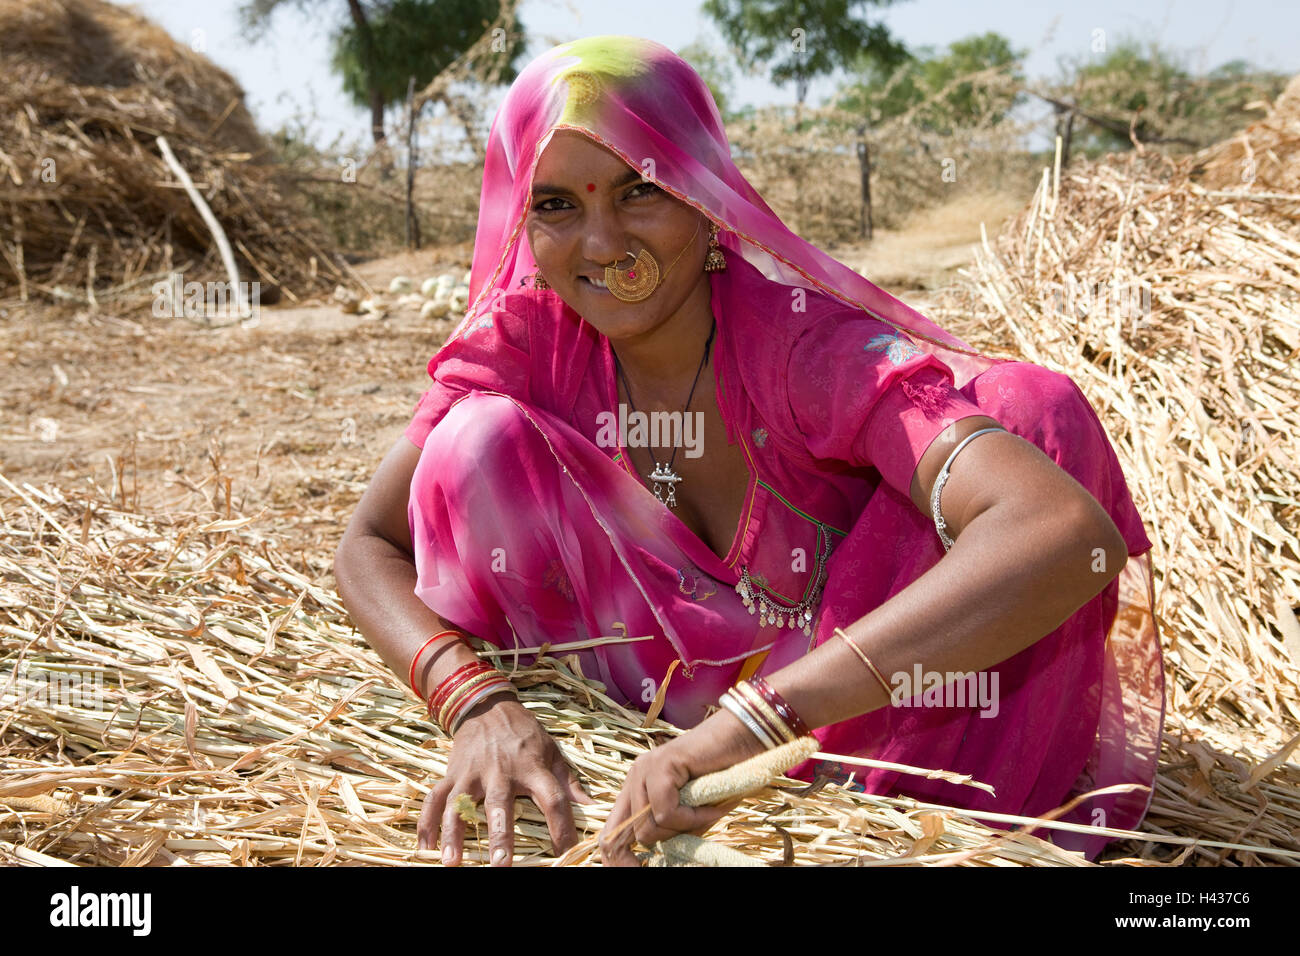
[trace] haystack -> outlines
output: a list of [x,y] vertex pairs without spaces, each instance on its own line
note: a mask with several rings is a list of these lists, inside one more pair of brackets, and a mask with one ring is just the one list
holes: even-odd
[[163,136],[213,212],[233,248],[242,282],[259,281],[268,303],[272,286],[295,298],[332,286],[343,273],[321,233],[278,179],[271,152],[245,106],[243,92],[229,74],[136,13],[99,0],[0,1],[0,163],[0,297],[88,304],[127,303],[148,296],[153,283],[175,271],[196,282],[227,280],[210,228],[163,158],[157,138]]
[[[1146,828],[1160,832],[1197,833],[1300,850],[1300,760],[1300,439],[1300,205],[1294,159],[1300,140],[1300,76],[1264,119],[1206,153],[1174,160],[1148,149],[1046,171],[1031,205],[977,252],[977,269],[929,309],[941,324],[971,323],[970,337],[990,349],[1069,373],[1087,395],[1111,435],[1152,540],[1158,620],[1166,654],[1167,719],[1161,775]],[[1243,180],[1239,165],[1252,155],[1257,175]],[[1205,861],[1223,861],[1216,851],[1197,849]]]
[[1290,81],[1264,118],[1252,124],[1238,134],[1197,154],[1194,175],[1197,182],[1206,188],[1221,190],[1251,187],[1256,190],[1300,195],[1300,74]]

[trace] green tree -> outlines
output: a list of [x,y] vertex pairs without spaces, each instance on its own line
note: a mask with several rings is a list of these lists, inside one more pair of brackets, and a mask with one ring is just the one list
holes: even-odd
[[843,87],[836,103],[842,109],[864,117],[871,126],[906,116],[908,121],[928,131],[950,136],[954,129],[1001,123],[1021,98],[1019,92],[1026,79],[1019,68],[1028,52],[1014,50],[1005,36],[992,32],[953,41],[942,54],[931,47],[919,48],[893,69],[867,57],[854,64],[855,79]]
[[1197,148],[1226,137],[1258,117],[1254,103],[1275,97],[1285,85],[1286,76],[1253,69],[1243,60],[1230,61],[1203,75],[1197,75],[1187,66],[1188,57],[1132,38],[1123,38],[1109,49],[1061,63],[1063,78],[1042,95],[1059,111],[1080,119],[1078,139],[1088,154],[1131,149],[1130,126],[1137,141]]
[[[247,0],[239,10],[246,36],[265,31],[277,10],[287,4],[302,9],[346,6],[347,15],[332,36],[332,66],[341,75],[344,89],[357,104],[370,109],[372,138],[377,145],[385,140],[384,113],[387,104],[404,100],[412,75],[422,88],[480,38],[503,9],[499,0],[291,0]],[[494,43],[489,57],[499,58],[497,75],[503,83],[515,77],[513,65],[523,50],[522,27],[516,17],[513,29],[505,33],[500,44]],[[465,120],[465,101],[444,92],[442,99]]]
[[864,14],[865,8],[890,6],[898,0],[705,0],[702,9],[715,23],[744,68],[755,72],[767,68],[772,82],[782,86],[793,80],[796,86],[797,116],[801,116],[809,85],[813,78],[830,74],[864,58],[895,66],[907,57],[906,48],[893,38],[884,24],[868,22]]

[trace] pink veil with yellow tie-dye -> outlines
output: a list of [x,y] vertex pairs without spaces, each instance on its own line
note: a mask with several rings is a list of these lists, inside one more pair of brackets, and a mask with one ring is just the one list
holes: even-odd
[[957,387],[993,363],[967,344],[788,229],[736,168],[717,108],[707,86],[685,60],[653,41],[629,36],[597,36],[559,45],[531,62],[515,81],[496,117],[489,136],[469,292],[470,307],[453,337],[490,310],[496,295],[517,289],[536,268],[522,235],[535,165],[555,129],[578,130],[611,150],[677,198],[699,209],[720,225],[719,243],[743,256],[769,278],[788,285],[818,289],[908,332],[923,350],[933,352],[953,370]]
[[[495,302],[504,294],[528,288],[536,266],[523,233],[535,167],[554,130],[576,130],[604,146],[673,196],[701,211],[720,227],[718,239],[731,255],[739,255],[775,282],[822,292],[906,333],[920,350],[931,353],[951,369],[958,389],[997,363],[787,228],[737,169],[713,96],[695,70],[670,50],[650,40],[626,36],[598,36],[562,44],[538,56],[517,76],[494,120],[487,147],[467,311],[448,342],[491,320]],[[1108,638],[1108,665],[1102,676],[1100,738],[1112,744],[1093,753],[1124,754],[1123,765],[1090,765],[1087,774],[1096,781],[1149,779],[1159,747],[1160,715],[1144,713],[1161,694],[1152,690],[1162,679],[1152,611],[1155,604],[1148,555],[1132,557],[1120,578],[1117,621]],[[1141,819],[1150,798],[1149,792],[1115,798],[1125,811],[1114,815],[1126,821]],[[1114,744],[1136,723],[1144,728],[1143,741],[1126,749]],[[1144,539],[1140,527],[1131,532],[1130,547]],[[1140,673],[1147,686],[1135,686],[1133,673]],[[1088,823],[1105,827],[1107,820],[1092,819]]]

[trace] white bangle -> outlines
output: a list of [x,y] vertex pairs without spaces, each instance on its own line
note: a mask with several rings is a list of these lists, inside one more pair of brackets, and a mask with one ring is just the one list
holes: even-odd
[[472,695],[460,709],[459,715],[447,730],[447,736],[453,737],[470,712],[480,702],[498,693],[510,693],[516,697],[514,685],[505,685],[492,681]]
[[955,541],[945,533],[946,523],[940,510],[940,493],[948,478],[950,465],[956,456],[973,438],[986,433],[998,431],[1007,431],[1004,427],[999,426],[980,429],[970,434],[957,445],[949,455],[934,484],[931,496],[931,508],[936,529],[946,553],[951,548]]
[[773,750],[778,744],[771,737],[743,707],[740,703],[733,699],[729,693],[724,693],[719,699],[720,705],[742,721],[764,746],[765,750]]

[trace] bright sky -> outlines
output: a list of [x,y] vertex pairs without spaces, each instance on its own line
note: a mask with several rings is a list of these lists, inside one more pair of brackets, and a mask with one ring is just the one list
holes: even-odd
[[[1300,72],[1300,4],[1292,0],[1090,0],[1086,4],[1065,0],[901,0],[894,6],[871,12],[910,48],[928,45],[940,48],[957,39],[987,31],[1003,33],[1016,48],[1031,50],[1025,67],[1029,78],[1056,78],[1061,57],[1089,56],[1096,30],[1103,30],[1109,43],[1127,34],[1188,56],[1191,68],[1208,70],[1232,59],[1247,59],[1258,67],[1289,73]],[[133,5],[167,29],[177,40],[195,46],[238,78],[260,127],[269,131],[297,113],[317,116],[313,129],[322,146],[341,133],[345,140],[366,136],[368,114],[350,104],[328,64],[329,33],[347,15],[345,0],[309,0],[306,14],[289,4],[275,16],[271,35],[254,45],[244,41],[237,29],[238,0],[138,0]],[[534,39],[527,52],[530,58],[555,44],[582,36],[615,33],[645,36],[676,50],[700,38],[720,50],[725,49],[718,32],[700,12],[700,0],[655,0],[648,18],[642,5],[593,0],[523,0],[520,16]],[[732,94],[736,105],[794,103],[793,85],[778,89],[760,77],[743,77],[738,71]],[[832,80],[813,85],[809,99],[816,103],[835,87]]]

